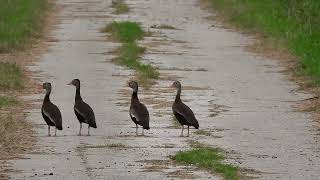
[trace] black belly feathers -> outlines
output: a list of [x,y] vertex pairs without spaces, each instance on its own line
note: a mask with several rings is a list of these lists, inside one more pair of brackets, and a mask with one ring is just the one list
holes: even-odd
[[[142,135],[144,135],[144,129],[148,130],[150,129],[149,122],[150,120],[149,113],[145,105],[139,101],[138,94],[138,83],[134,81],[130,81],[128,85],[133,90],[132,94],[130,107],[129,111],[129,115],[131,119],[136,125],[136,135],[138,135],[138,127],[141,126],[142,128]],[[88,135],[90,135],[90,127],[97,128],[95,116],[93,111],[91,107],[86,103],[82,99],[80,92],[80,79],[74,79],[67,85],[72,85],[76,87],[75,99],[74,106],[74,112],[80,124],[79,135],[81,135],[82,123],[88,124]],[[189,135],[189,127],[192,126],[197,129],[199,128],[199,124],[193,112],[187,105],[182,102],[180,98],[181,90],[181,83],[178,81],[176,81],[170,86],[176,88],[177,92],[175,100],[172,106],[172,110],[174,115],[177,120],[182,126],[181,137],[183,134],[184,126],[187,126],[188,130],[188,137]],[[53,126],[55,127],[55,136],[56,134],[56,130],[62,130],[62,117],[59,108],[50,101],[51,88],[52,88],[50,83],[47,82],[43,84],[42,88],[46,90],[46,94],[44,98],[42,107],[41,111],[43,118],[48,126],[48,136],[50,136],[50,127]]]

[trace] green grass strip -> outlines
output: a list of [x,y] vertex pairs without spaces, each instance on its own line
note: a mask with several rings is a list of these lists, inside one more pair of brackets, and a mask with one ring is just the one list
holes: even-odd
[[47,0],[0,0],[0,53],[4,53],[23,48],[30,44],[32,39],[38,37],[41,33],[42,27],[44,20],[44,13],[48,6]]
[[111,33],[112,37],[121,42],[127,43],[134,42],[134,41],[142,39],[144,37],[145,33],[138,23],[136,22],[125,21],[121,22],[113,22],[107,25],[103,30],[104,32]]
[[125,21],[121,22],[113,22],[107,25],[102,31],[110,33],[112,38],[114,38],[118,41],[122,42],[122,45],[114,52],[118,55],[113,61],[123,66],[125,66],[138,72],[139,77],[139,81],[143,86],[147,87],[150,82],[150,79],[159,79],[159,73],[152,65],[148,64],[144,64],[140,62],[141,55],[145,52],[145,48],[139,46],[135,41],[143,39],[145,33],[138,23],[134,22]]
[[8,107],[10,106],[17,105],[18,103],[18,102],[15,98],[11,97],[4,96],[0,96],[0,108]]
[[231,180],[236,180],[240,179],[239,172],[239,168],[233,165],[224,163],[225,158],[224,154],[217,148],[213,148],[206,146],[203,144],[196,142],[190,142],[191,145],[194,149],[186,151],[180,151],[175,155],[170,157],[172,159],[179,164],[186,165],[193,165],[200,168],[217,173],[221,174],[224,178],[224,179]]
[[261,32],[271,38],[275,41],[274,46],[282,46],[298,57],[300,61],[300,68],[305,75],[309,75],[318,86],[320,83],[320,51],[319,47],[320,43],[320,0],[208,0],[212,3],[212,7],[225,17],[227,21],[241,28],[255,32]]
[[17,89],[23,87],[23,73],[19,67],[16,64],[4,62],[0,62],[0,89],[8,89],[12,90],[13,89]]
[[114,60],[117,62],[122,65],[126,66],[139,72],[139,76],[140,75],[145,78],[156,79],[160,76],[158,72],[152,65],[148,64],[143,64],[139,61],[140,55],[144,53],[145,49],[145,48],[139,46],[135,43],[125,43],[118,49],[119,53],[119,56]]

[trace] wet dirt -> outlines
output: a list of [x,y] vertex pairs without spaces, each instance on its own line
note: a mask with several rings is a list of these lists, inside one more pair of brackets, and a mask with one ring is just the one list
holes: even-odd
[[[25,155],[25,159],[15,160],[10,163],[19,171],[10,174],[12,179],[152,179],[177,178],[184,179],[201,178],[221,179],[219,177],[192,167],[177,166],[170,161],[168,156],[178,151],[190,148],[187,141],[194,140],[224,149],[230,154],[230,162],[242,167],[262,172],[258,177],[262,179],[316,179],[320,174],[319,146],[315,140],[316,136],[312,122],[307,114],[296,112],[291,106],[291,102],[311,97],[297,90],[297,86],[289,81],[280,71],[284,70],[278,63],[245,51],[245,47],[253,39],[224,28],[218,23],[206,18],[211,15],[201,8],[196,0],[137,0],[127,1],[132,11],[128,14],[117,16],[111,14],[111,0],[84,1],[80,0],[61,0],[56,2],[64,7],[59,17],[61,22],[53,33],[55,41],[51,41],[49,51],[43,55],[40,62],[29,68],[43,81],[49,81],[53,83],[52,101],[59,106],[62,113],[64,130],[58,132],[58,137],[46,137],[47,128],[41,116],[40,109],[36,108],[29,112],[28,119],[36,124],[37,135],[39,140],[33,153]],[[135,136],[135,128],[128,114],[131,91],[126,87],[127,81],[135,73],[111,63],[112,54],[108,53],[115,49],[119,44],[108,41],[105,34],[100,33],[100,29],[108,22],[127,19],[139,21],[147,31],[154,24],[171,24],[178,30],[156,29],[153,36],[147,38],[142,42],[148,49],[142,61],[156,65],[161,74],[166,75],[148,90],[140,88],[139,97],[147,106],[151,115],[150,130],[145,132],[146,136]],[[183,84],[182,98],[194,111],[203,132],[198,133],[192,128],[190,138],[179,138],[180,130],[172,123],[171,104],[175,95],[175,91],[168,89],[173,79],[179,79]],[[65,85],[74,78],[79,78],[82,82],[82,97],[95,111],[98,128],[91,131],[91,136],[76,136],[79,126],[73,111],[75,88]],[[38,100],[43,98],[44,94],[36,94],[26,98]],[[122,146],[110,148],[110,144],[117,144]],[[42,102],[36,101],[37,106]]]

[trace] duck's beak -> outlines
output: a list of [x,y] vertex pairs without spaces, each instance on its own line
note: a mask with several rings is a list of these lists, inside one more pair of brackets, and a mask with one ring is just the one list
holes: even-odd
[[37,89],[39,90],[43,90],[43,86],[41,85],[37,85]]
[[174,85],[175,84],[172,84],[168,87],[171,88],[175,88]]
[[70,83],[66,84],[69,85],[73,85],[71,81]]

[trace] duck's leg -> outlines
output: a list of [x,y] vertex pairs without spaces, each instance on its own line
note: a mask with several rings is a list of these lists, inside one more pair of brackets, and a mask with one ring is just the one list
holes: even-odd
[[182,125],[182,128],[181,135],[179,136],[183,137],[183,135],[184,125]]
[[138,125],[136,123],[136,136],[138,136]]
[[189,124],[188,127],[188,133],[187,137],[189,137]]
[[142,128],[142,136],[144,136],[144,128]]
[[90,136],[90,125],[88,125],[88,134],[86,135]]
[[82,123],[80,121],[80,127],[78,135],[81,136]]
[[51,136],[50,131],[50,126],[48,124],[48,136]]
[[56,136],[57,128],[56,126],[55,128],[55,135],[53,136]]

